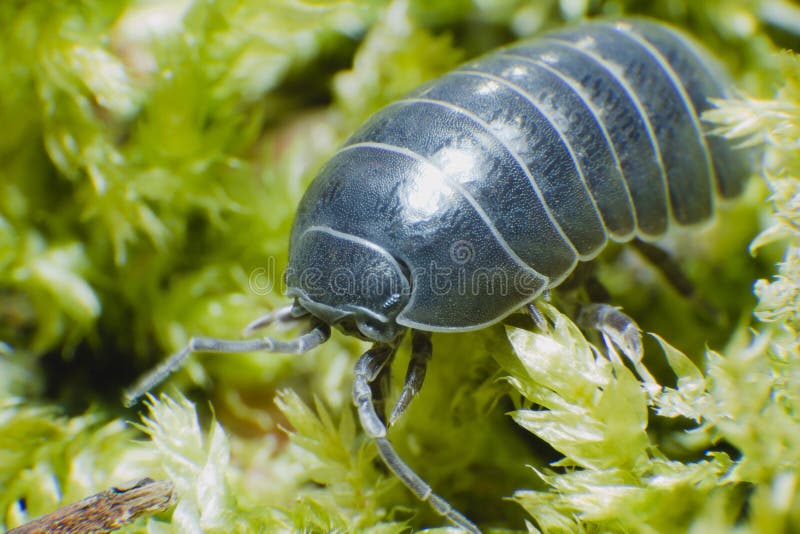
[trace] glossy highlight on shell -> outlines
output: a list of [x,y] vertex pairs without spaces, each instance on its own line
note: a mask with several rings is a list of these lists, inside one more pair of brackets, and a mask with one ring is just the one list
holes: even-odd
[[[580,262],[591,260],[611,241],[624,242],[636,239],[640,250],[665,234],[671,225],[690,226],[711,219],[716,201],[739,195],[752,168],[747,154],[709,132],[700,118],[712,99],[729,95],[729,82],[720,68],[698,45],[672,28],[650,21],[637,19],[607,22],[590,22],[505,47],[467,63],[379,111],[364,123],[328,161],[306,192],[298,208],[292,231],[286,285],[293,303],[251,323],[246,333],[277,323],[305,321],[307,331],[289,342],[266,337],[237,340],[196,337],[128,392],[129,403],[165,379],[190,353],[259,351],[301,354],[328,341],[333,327],[374,343],[355,364],[352,395],[362,427],[391,471],[417,496],[458,527],[476,534],[480,529],[439,495],[397,454],[386,434],[423,386],[427,363],[433,354],[431,331],[469,331],[495,323],[565,280]],[[606,303],[592,303],[582,311],[592,324],[626,351],[641,352],[640,331],[633,320]],[[388,418],[381,412],[392,360],[409,329],[412,354],[402,390]]]
[[[672,225],[691,225],[710,219],[716,199],[738,196],[751,169],[745,153],[736,150],[725,140],[710,134],[699,118],[711,99],[728,95],[727,77],[700,47],[673,29],[651,21],[635,19],[612,22],[592,22],[511,45],[467,63],[376,113],[334,154],[308,190],[298,210],[292,235],[288,277],[289,293],[314,314],[333,324],[345,313],[425,331],[459,331],[479,328],[498,320],[564,280],[579,262],[594,258],[609,241],[656,240]],[[390,281],[376,288],[371,276]]]

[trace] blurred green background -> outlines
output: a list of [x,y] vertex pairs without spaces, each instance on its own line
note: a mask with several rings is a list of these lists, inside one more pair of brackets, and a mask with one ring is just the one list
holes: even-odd
[[[138,2],[5,0],[0,6],[0,482],[0,528],[9,528],[111,485],[146,475],[175,479],[181,499],[175,511],[133,524],[131,532],[401,531],[444,523],[384,471],[354,420],[349,398],[353,363],[367,345],[340,335],[310,355],[196,355],[169,383],[167,397],[126,411],[119,400],[123,387],[196,334],[236,338],[249,321],[286,302],[279,293],[293,211],[315,171],[356,126],[377,109],[469,58],[508,42],[590,17],[645,15],[676,25],[695,37],[726,65],[743,93],[710,117],[728,135],[765,146],[765,180],[754,179],[743,200],[723,206],[715,224],[698,232],[675,232],[665,243],[698,287],[699,300],[683,299],[631,250],[611,246],[597,269],[615,299],[645,330],[656,332],[688,357],[665,358],[658,342],[648,337],[645,361],[654,381],[593,353],[564,317],[550,310],[557,357],[546,375],[565,380],[563,392],[531,371],[530,353],[548,351],[545,339],[495,327],[476,333],[434,336],[435,352],[424,391],[391,435],[404,457],[443,495],[486,528],[561,531],[678,532],[736,528],[756,532],[800,529],[797,470],[798,346],[798,154],[800,90],[796,56],[778,50],[800,48],[800,6],[778,0],[642,1],[541,0],[349,1],[167,0]],[[588,373],[575,377],[557,365],[583,354]],[[569,433],[597,442],[591,454],[564,443]],[[760,231],[764,245],[754,257],[747,247]],[[541,389],[554,392],[565,404],[543,402]],[[408,356],[405,348],[396,362],[396,386]],[[140,411],[148,415],[143,432],[125,422],[140,421]],[[552,417],[544,427],[531,420]]]

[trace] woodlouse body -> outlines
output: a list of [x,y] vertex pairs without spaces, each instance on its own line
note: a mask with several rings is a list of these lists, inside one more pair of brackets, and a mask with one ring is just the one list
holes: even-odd
[[750,168],[743,153],[734,150],[724,139],[706,134],[699,118],[711,99],[727,95],[726,79],[701,49],[674,30],[647,20],[589,23],[507,47],[470,62],[419,89],[371,117],[328,162],[308,190],[298,210],[292,235],[288,287],[301,306],[329,324],[339,324],[372,340],[389,341],[404,327],[428,331],[461,331],[493,323],[566,278],[578,261],[592,259],[609,240],[654,239],[663,235],[671,223],[690,225],[710,218],[715,200],[740,194]]
[[[432,349],[429,332],[470,330],[496,322],[545,291],[560,284],[580,262],[595,257],[610,240],[657,239],[673,224],[690,225],[709,219],[716,199],[738,196],[751,167],[745,154],[734,150],[724,139],[705,133],[699,118],[711,99],[727,96],[725,77],[700,48],[672,29],[646,20],[588,23],[507,47],[467,63],[372,116],[324,166],[299,205],[292,233],[286,284],[294,303],[252,323],[248,331],[276,322],[308,320],[309,330],[294,340],[280,341],[267,337],[244,340],[196,338],[142,381],[128,394],[129,402],[159,383],[192,352],[306,352],[328,340],[331,325],[376,343],[355,365],[353,396],[364,431],[374,440],[387,466],[418,496],[455,524],[473,533],[480,529],[436,494],[397,454],[386,437],[387,425],[372,394],[388,381],[388,370],[406,328],[412,330],[412,354],[403,389],[387,422],[395,422],[421,387]],[[638,327],[615,308],[595,306],[596,325],[633,352],[640,350]]]

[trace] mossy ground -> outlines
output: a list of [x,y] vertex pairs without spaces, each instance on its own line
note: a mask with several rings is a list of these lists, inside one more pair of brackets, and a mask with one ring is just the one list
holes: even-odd
[[[249,321],[284,302],[278,288],[294,208],[315,170],[360,122],[381,106],[466,59],[508,41],[588,16],[644,14],[672,23],[695,35],[729,67],[744,93],[706,116],[726,135],[764,148],[764,171],[740,201],[723,206],[715,225],[700,232],[676,232],[665,242],[699,288],[697,300],[681,299],[659,274],[627,249],[610,249],[597,269],[615,299],[645,329],[661,336],[648,338],[644,362],[630,362],[599,341],[595,349],[556,307],[542,306],[550,324],[546,331],[499,325],[480,332],[434,336],[434,358],[422,393],[390,435],[402,456],[444,496],[486,528],[559,532],[775,532],[800,530],[800,345],[800,59],[778,48],[800,49],[797,7],[779,0],[716,0],[704,2],[452,0],[436,2],[198,0],[45,2],[12,0],[0,4],[0,420],[0,528],[12,527],[109,486],[144,476],[172,478],[181,498],[172,512],[132,524],[130,533],[302,531],[399,532],[443,523],[384,470],[358,426],[349,399],[352,364],[366,345],[340,335],[310,355],[195,356],[147,406],[124,411],[118,395],[137,375],[197,334],[234,338]],[[397,359],[396,387],[409,353],[406,346]]]

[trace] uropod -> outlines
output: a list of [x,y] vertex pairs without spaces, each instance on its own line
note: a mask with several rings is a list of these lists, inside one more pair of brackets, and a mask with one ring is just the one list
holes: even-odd
[[[386,465],[419,497],[457,526],[476,533],[480,529],[443,499],[399,457],[386,436],[388,426],[400,417],[421,387],[432,351],[430,332],[458,332],[482,328],[497,322],[563,282],[579,263],[596,257],[609,241],[656,240],[672,225],[692,225],[710,219],[716,201],[739,195],[752,168],[746,155],[708,131],[699,118],[711,99],[729,95],[728,79],[698,44],[671,28],[649,20],[627,19],[607,22],[589,22],[501,48],[472,61],[423,86],[369,118],[324,165],[298,205],[291,235],[286,284],[293,303],[250,324],[248,332],[275,322],[306,321],[308,331],[287,342],[266,337],[232,341],[197,337],[138,383],[126,396],[129,403],[164,379],[193,352],[251,352],[304,353],[327,341],[332,326],[375,344],[355,364],[353,398],[364,431],[373,438]],[[387,423],[376,407],[372,385],[383,376],[407,330],[412,337],[412,355],[403,387]],[[596,314],[599,327],[622,332],[632,327],[606,307]]]

